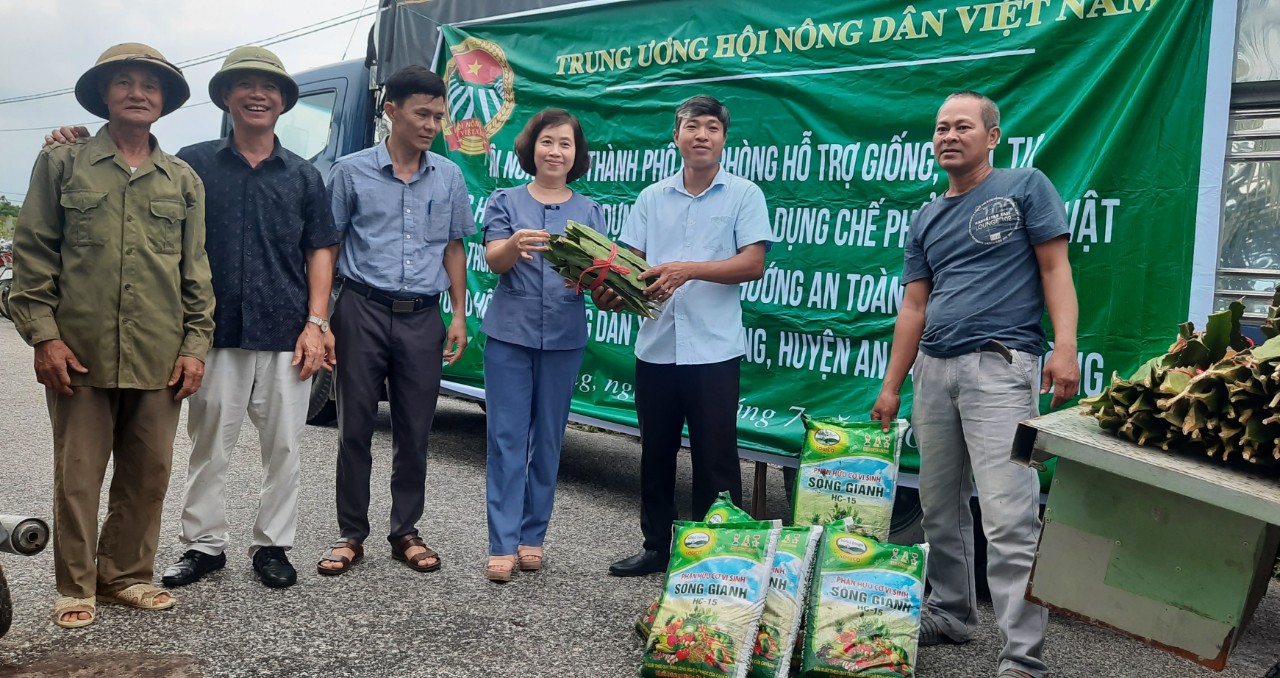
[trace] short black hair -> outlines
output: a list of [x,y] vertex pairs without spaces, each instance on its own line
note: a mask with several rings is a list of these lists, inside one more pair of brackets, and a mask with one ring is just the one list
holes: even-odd
[[986,130],[1000,126],[1000,112],[997,104],[990,98],[984,94],[973,90],[961,90],[950,95],[944,100],[944,104],[947,102],[957,98],[971,98],[979,101],[982,121]]
[[572,114],[565,110],[556,108],[547,108],[534,115],[526,124],[515,140],[515,149],[521,168],[530,175],[536,175],[536,165],[534,161],[534,147],[538,137],[544,129],[567,124],[573,129],[575,150],[573,163],[567,175],[567,181],[572,182],[586,174],[591,166],[588,144],[579,122]]
[[403,104],[406,99],[417,94],[424,94],[431,98],[444,98],[448,89],[440,76],[420,65],[408,65],[397,71],[387,80],[385,85],[384,100],[392,103],[398,106]]
[[677,108],[675,116],[675,126],[678,130],[683,120],[708,115],[716,117],[723,126],[723,130],[727,135],[730,124],[730,114],[728,108],[718,100],[708,95],[699,95],[686,100]]

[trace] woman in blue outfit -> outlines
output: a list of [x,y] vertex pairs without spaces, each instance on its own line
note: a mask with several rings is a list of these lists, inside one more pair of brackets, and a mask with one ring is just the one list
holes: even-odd
[[551,514],[561,448],[573,390],[587,340],[584,299],[541,256],[551,235],[562,234],[569,219],[602,231],[603,215],[599,204],[567,187],[590,167],[587,143],[576,118],[562,109],[546,109],[534,116],[515,140],[515,149],[522,168],[535,178],[527,185],[494,191],[486,207],[484,234],[487,264],[500,278],[481,329],[489,336],[483,353],[488,420],[487,503],[490,547],[486,578],[496,582],[510,582],[515,569],[536,570],[543,566],[543,543]]

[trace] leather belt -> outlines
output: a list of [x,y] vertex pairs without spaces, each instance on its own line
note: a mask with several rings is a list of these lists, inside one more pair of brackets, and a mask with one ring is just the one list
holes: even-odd
[[348,289],[375,302],[388,307],[394,313],[410,313],[438,306],[440,294],[408,299],[398,299],[385,292],[351,279],[342,279],[342,289]]
[[1013,364],[1013,356],[1010,350],[1003,344],[997,340],[992,339],[981,345],[975,352],[990,352],[998,354],[1005,359],[1008,364]]

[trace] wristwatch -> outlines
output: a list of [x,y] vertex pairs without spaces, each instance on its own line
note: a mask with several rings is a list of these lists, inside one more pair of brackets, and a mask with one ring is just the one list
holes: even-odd
[[307,322],[316,325],[323,334],[329,332],[329,323],[326,319],[312,315],[307,317]]

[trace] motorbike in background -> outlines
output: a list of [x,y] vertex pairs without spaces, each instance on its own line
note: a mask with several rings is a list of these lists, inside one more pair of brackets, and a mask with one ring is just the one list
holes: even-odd
[[12,250],[9,243],[0,243],[0,315],[7,319],[12,319],[9,304],[10,289],[13,281]]
[[[30,517],[6,515],[0,515],[0,551],[17,555],[31,556],[41,552],[47,545],[49,538],[49,527],[42,519]],[[7,581],[0,567],[0,638],[6,634],[12,624],[12,602]]]

